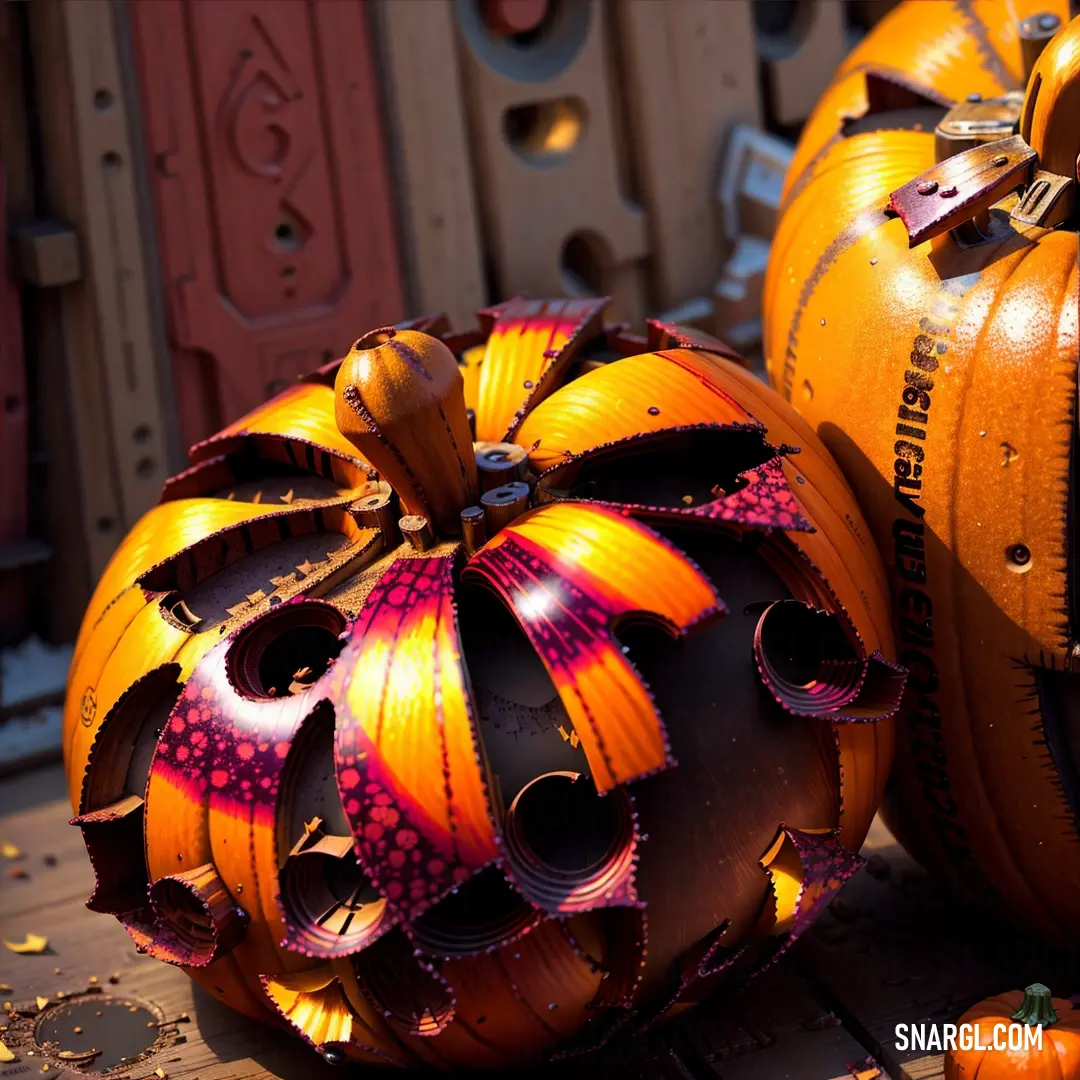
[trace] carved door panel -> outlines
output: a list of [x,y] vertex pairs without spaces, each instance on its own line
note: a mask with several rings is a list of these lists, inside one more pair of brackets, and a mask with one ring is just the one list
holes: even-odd
[[339,355],[362,331],[400,319],[405,314],[385,134],[381,124],[369,15],[364,0],[129,0],[132,38],[139,75],[181,434],[188,445],[242,414],[300,375]]

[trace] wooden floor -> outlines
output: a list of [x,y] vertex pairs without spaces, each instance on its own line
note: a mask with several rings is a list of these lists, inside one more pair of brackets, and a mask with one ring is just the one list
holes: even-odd
[[[708,1003],[643,1046],[618,1068],[619,1080],[834,1080],[847,1077],[928,1080],[942,1075],[940,1055],[896,1052],[893,1035],[896,1023],[949,1022],[980,997],[1042,980],[1064,998],[1080,988],[1075,957],[1022,940],[955,903],[912,862],[876,822],[864,852],[870,863],[846,888],[814,930],[779,964],[734,998]],[[70,815],[60,766],[49,766],[0,781],[0,840],[17,845],[26,856],[17,862],[0,860],[0,937],[21,941],[27,933],[46,935],[51,945],[44,955],[16,955],[0,948],[0,998],[34,1012],[38,995],[54,1002],[91,990],[149,1004],[167,1036],[152,1057],[115,1074],[139,1080],[213,1080],[278,1077],[288,1080],[327,1080],[342,1074],[290,1036],[238,1017],[194,987],[180,971],[137,955],[128,936],[111,917],[93,914],[83,906],[93,882],[79,832],[67,824]],[[22,1053],[17,1061],[0,1067],[0,1078],[69,1080],[84,1071]]]

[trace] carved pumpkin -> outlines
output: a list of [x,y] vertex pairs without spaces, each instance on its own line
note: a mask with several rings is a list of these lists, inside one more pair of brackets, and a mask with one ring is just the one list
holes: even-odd
[[102,576],[77,643],[64,722],[71,797],[98,879],[89,907],[116,915],[142,951],[183,967],[207,989],[243,1013],[289,1025],[331,1059],[444,1067],[503,1067],[600,1045],[614,1030],[642,1027],[676,1011],[725,978],[743,978],[783,950],[852,871],[891,763],[891,721],[906,675],[892,662],[883,570],[841,474],[803,423],[719,343],[653,324],[648,341],[602,325],[603,301],[511,302],[481,314],[481,330],[452,336],[441,317],[369,333],[349,354],[191,450],[192,467],[167,483],[160,503],[135,526]]
[[[1019,1075],[1036,1080],[1077,1080],[1080,1076],[1080,1020],[1068,1000],[1052,998],[1050,990],[1037,982],[1025,990],[1009,992],[980,1002],[963,1014],[958,1025],[962,1031],[961,1044],[947,1049],[944,1062],[945,1080],[1008,1080]],[[1042,1027],[1041,1039],[1035,1032]]]
[[[1078,242],[1075,207],[1080,24],[1070,23],[1046,46],[1045,39],[1067,16],[1064,4],[1028,1],[902,5],[892,11],[846,61],[809,122],[789,173],[765,291],[766,354],[770,379],[816,430],[851,482],[889,568],[900,661],[911,670],[894,775],[884,813],[894,831],[921,860],[1047,936],[1074,936],[1080,921],[1080,697],[1074,665],[1077,618],[1074,503],[1077,372]],[[1025,97],[1017,89],[1041,44]]]

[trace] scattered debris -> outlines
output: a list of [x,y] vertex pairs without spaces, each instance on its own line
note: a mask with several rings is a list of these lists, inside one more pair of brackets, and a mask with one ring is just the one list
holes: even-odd
[[120,976],[118,972],[113,972],[109,977],[108,981],[112,984],[117,984],[120,980]]
[[48,1006],[50,998],[39,995],[35,999],[39,1011],[43,1011]]
[[8,1063],[16,1061],[17,1059],[16,1055],[5,1045],[3,1041],[0,1041],[0,1063]]
[[166,1080],[167,1075],[164,1069],[160,1067],[155,1069],[155,1075],[161,1080]]
[[29,879],[30,875],[24,868],[20,866],[9,868],[8,873],[8,877],[14,879]]
[[0,993],[12,993],[12,987],[5,983],[0,983]]
[[17,954],[39,954],[45,952],[49,944],[48,937],[27,932],[24,942],[13,942],[2,938],[2,943],[8,950]]
[[52,854],[45,854],[42,860],[45,866],[51,868],[55,867],[58,863],[56,856]]
[[82,1064],[90,1061],[102,1053],[99,1049],[93,1048],[85,1051],[78,1051],[64,1050],[57,1053],[60,1058]]
[[92,975],[88,977],[88,985],[94,985],[98,984],[99,980],[96,975]]
[[16,845],[7,841],[0,841],[0,856],[6,859],[13,860],[19,860],[25,857],[24,852]]

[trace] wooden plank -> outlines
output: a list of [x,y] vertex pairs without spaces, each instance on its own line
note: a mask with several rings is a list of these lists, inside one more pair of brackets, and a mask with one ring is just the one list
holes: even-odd
[[619,0],[614,10],[633,137],[633,148],[649,223],[654,304],[667,308],[710,293],[726,252],[714,197],[723,149],[735,123],[759,125],[761,118],[752,11],[748,0],[718,4],[711,0],[684,0],[677,4]]
[[85,263],[95,309],[99,354],[108,400],[108,422],[120,492],[123,523],[128,527],[157,500],[168,470],[169,403],[159,384],[145,254],[140,240],[136,173],[142,168],[135,158],[129,105],[123,91],[121,59],[113,23],[113,4],[105,0],[63,4],[71,79],[71,107],[74,114],[79,172],[82,183],[83,213],[78,220],[84,239]]
[[[122,95],[118,57],[109,0],[70,4],[47,0],[30,8],[37,104],[47,174],[42,178],[44,214],[71,223],[81,237],[83,280],[55,297],[43,292],[38,303],[43,332],[37,348],[43,366],[42,396],[54,399],[41,407],[53,415],[48,426],[62,434],[66,425],[72,434],[70,448],[58,445],[51,463],[50,524],[57,530],[66,513],[68,530],[74,502],[81,510],[81,537],[88,565],[76,590],[79,607],[125,529],[155,501],[167,472],[167,404],[157,379],[144,255],[140,243],[127,103]],[[55,363],[58,348],[64,361],[61,372]]]
[[150,162],[175,389],[183,441],[189,446],[342,352],[365,330],[399,320],[405,314],[397,240],[367,7],[361,0],[224,0],[212,4],[175,0],[127,4],[143,105],[146,146]]
[[774,35],[758,35],[758,48],[769,84],[770,123],[786,128],[803,123],[827,86],[848,51],[848,43],[843,0],[808,0],[792,7],[791,25]]
[[383,79],[392,137],[407,262],[410,309],[415,314],[445,311],[457,329],[472,327],[475,312],[494,299],[486,295],[477,205],[450,0],[430,0],[422,5],[380,0],[374,7],[380,37]]
[[[649,247],[644,212],[635,200],[626,149],[628,134],[619,111],[621,96],[612,79],[614,60],[609,6],[598,1],[558,7],[549,1],[532,7],[542,16],[536,27],[513,37],[485,21],[495,5],[456,3],[454,8],[486,246],[500,295],[524,293],[536,296],[606,294],[613,297],[610,318],[641,322],[649,308],[645,263]],[[554,20],[546,32],[544,18]]]

